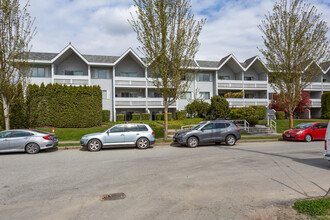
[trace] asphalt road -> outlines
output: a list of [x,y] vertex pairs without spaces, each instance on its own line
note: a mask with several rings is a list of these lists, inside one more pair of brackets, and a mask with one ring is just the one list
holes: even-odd
[[[306,143],[302,142],[268,142],[266,143],[239,143],[233,147],[222,145],[203,146],[193,149],[181,147],[163,146],[145,150],[131,149],[116,149],[104,150],[95,153],[78,150],[43,152],[36,155],[18,154],[0,154],[0,219],[146,219],[292,219],[296,216],[289,207],[295,200],[324,195],[330,186],[330,163],[322,158],[323,142]],[[125,192],[126,198],[113,201],[101,201],[101,196],[105,194]]]

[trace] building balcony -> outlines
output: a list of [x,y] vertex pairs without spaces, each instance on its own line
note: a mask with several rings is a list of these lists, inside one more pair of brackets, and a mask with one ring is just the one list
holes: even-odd
[[268,104],[268,100],[266,98],[262,99],[246,98],[245,99],[241,98],[230,98],[232,99],[227,99],[228,102],[230,107],[243,107],[247,106],[262,105],[267,106]]
[[[152,108],[159,107],[163,108],[164,104],[163,103],[163,98],[155,98],[149,97],[148,100],[148,107],[154,107]],[[170,105],[170,107],[176,107],[176,103],[172,103],[174,104]]]
[[66,85],[73,85],[77,86],[82,85],[88,85],[89,83],[89,76],[84,76],[64,75],[54,75],[53,77],[54,83]]
[[268,82],[266,81],[244,81],[244,89],[261,90],[267,90],[268,84]]
[[321,99],[310,99],[311,101],[311,107],[316,108],[321,108]]
[[[309,91],[310,90],[322,90],[322,83],[320,82],[313,82],[304,89]],[[328,85],[330,86],[330,84]],[[330,89],[330,87],[328,88]],[[323,86],[324,88],[324,85]]]
[[242,80],[219,80],[218,83],[218,88],[221,89],[238,89],[242,90],[243,89],[243,85]]
[[330,91],[330,83],[326,82],[328,83],[323,83],[323,91]]
[[118,87],[146,87],[146,79],[143,77],[115,77],[115,86]]
[[115,103],[116,107],[134,107],[132,106],[136,107],[140,106],[141,107],[146,107],[147,103],[146,104],[147,100],[146,98],[136,98],[128,97],[122,98],[116,97],[115,99]]

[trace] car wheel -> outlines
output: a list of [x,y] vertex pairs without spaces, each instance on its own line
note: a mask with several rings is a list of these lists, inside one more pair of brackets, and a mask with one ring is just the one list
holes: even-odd
[[216,145],[220,145],[222,143],[220,142],[215,142]]
[[198,142],[199,142],[197,138],[193,136],[194,137],[189,137],[187,141],[187,145],[192,148],[194,148],[198,146]]
[[308,133],[305,137],[305,141],[307,142],[311,142],[312,140],[312,136],[309,134]]
[[94,152],[96,151],[100,151],[102,147],[102,145],[101,141],[100,141],[96,139],[93,139],[89,141],[88,144],[88,150]]
[[236,141],[236,137],[232,135],[228,135],[225,140],[226,144],[226,145],[231,146],[235,145]]
[[146,138],[139,138],[136,144],[137,146],[137,148],[142,149],[147,149],[150,145],[150,143],[148,139]]
[[30,143],[26,145],[25,150],[28,154],[35,154],[39,152],[40,150],[40,148],[38,144],[34,143]]

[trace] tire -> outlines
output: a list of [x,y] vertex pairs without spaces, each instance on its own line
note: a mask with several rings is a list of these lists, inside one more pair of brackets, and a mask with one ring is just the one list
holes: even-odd
[[87,147],[89,151],[93,152],[100,151],[102,147],[102,144],[100,140],[96,139],[93,139],[89,141]]
[[28,154],[37,154],[40,150],[40,146],[38,144],[34,143],[30,143],[26,145],[25,150]]
[[143,138],[139,138],[136,143],[137,148],[141,149],[145,149],[149,148],[150,144],[149,140],[147,138],[141,137]]
[[226,145],[231,146],[235,145],[236,141],[236,137],[233,135],[228,135],[225,140],[226,144]]
[[220,142],[215,142],[216,145],[220,145],[222,143]]
[[304,137],[305,142],[311,142],[313,138],[312,137],[310,134],[306,134],[305,139]]
[[197,137],[192,136],[191,138],[190,136],[187,140],[187,146],[191,148],[194,148],[198,146],[199,142]]

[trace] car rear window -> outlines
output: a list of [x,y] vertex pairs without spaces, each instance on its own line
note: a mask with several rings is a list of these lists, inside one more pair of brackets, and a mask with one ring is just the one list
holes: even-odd
[[137,126],[138,125],[128,125],[127,124],[126,129],[127,132],[131,132],[138,131],[139,130]]
[[31,133],[22,131],[13,131],[12,133],[12,137],[24,137],[31,136]]
[[139,131],[148,131],[148,128],[144,125],[138,125]]
[[225,123],[215,123],[215,127],[218,128],[225,128],[226,127]]
[[318,124],[318,128],[321,129],[326,129],[327,128],[327,124],[323,123],[319,123],[321,124]]

